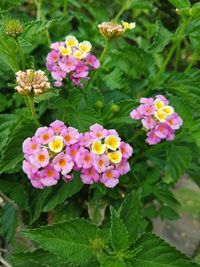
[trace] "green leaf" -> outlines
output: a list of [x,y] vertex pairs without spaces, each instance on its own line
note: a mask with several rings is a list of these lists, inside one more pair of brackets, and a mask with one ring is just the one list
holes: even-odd
[[111,207],[110,211],[111,213],[111,229],[110,227],[111,241],[112,247],[117,251],[124,250],[128,249],[129,245],[129,242],[128,233],[124,224],[120,218],[118,213]]
[[94,225],[83,219],[72,219],[70,221],[43,227],[36,229],[31,230],[26,230],[25,235],[32,240],[38,243],[40,247],[53,253],[54,253],[64,261],[67,263],[72,264],[73,266],[85,264],[89,261],[94,259],[94,253],[92,245],[95,240],[99,238],[100,233],[98,228]]
[[21,4],[26,0],[1,0],[0,3],[0,13],[5,12],[13,8],[14,8],[19,5]]
[[115,259],[108,259],[108,260],[100,266],[105,267],[127,267],[127,266],[123,260]]
[[22,168],[17,166],[19,166],[18,164],[23,160],[22,145],[23,141],[28,137],[32,136],[35,131],[35,127],[33,123],[21,124],[19,123],[13,130],[7,142],[7,144],[0,162],[0,173],[7,172],[9,173],[18,171],[18,170]]
[[162,52],[166,45],[170,42],[172,35],[172,33],[167,30],[162,24],[160,21],[157,21],[156,26],[156,33],[153,42],[152,46],[148,49],[150,50],[148,51],[157,52],[155,53]]
[[29,22],[24,25],[24,30],[21,36],[25,41],[30,42],[36,37],[48,29],[55,25],[58,21],[58,19],[53,19],[51,20],[34,20]]
[[165,168],[165,178],[167,182],[176,182],[184,173],[187,169],[190,163],[191,159],[191,151],[188,147],[173,145],[171,147],[167,148],[167,160]]
[[11,259],[12,266],[15,267],[28,267],[26,266],[35,267],[47,266],[50,267],[68,267],[67,263],[62,262],[59,257],[54,254],[44,250],[40,249],[39,249],[32,252],[18,253],[14,254]]
[[189,258],[188,258],[180,252],[166,243],[161,239],[153,234],[147,233],[142,236],[135,245],[135,247],[141,246],[142,249],[137,254],[132,261],[131,261],[134,267],[198,267],[198,265],[194,263],[191,262]]
[[112,90],[116,89],[120,89],[122,87],[122,83],[121,76],[122,74],[118,68],[115,68],[113,71],[106,75],[104,75],[103,79],[105,82],[108,88],[112,89]]
[[58,205],[62,203],[68,198],[69,198],[76,193],[80,191],[83,186],[83,184],[80,179],[80,175],[77,173],[75,173],[74,176],[75,176],[73,180],[71,182],[67,183],[63,181],[58,184],[57,188],[54,187],[54,188],[50,194],[48,196],[45,202],[47,202],[46,203],[42,209],[43,212],[46,212],[52,210]]
[[3,207],[1,211],[0,222],[0,230],[1,234],[5,237],[6,242],[9,243],[13,240],[15,233],[15,232],[17,225],[17,212],[13,205],[9,203],[4,206]]
[[22,209],[28,210],[28,196],[27,192],[22,184],[18,182],[10,180],[1,179],[0,182],[0,191],[4,192],[7,195]]
[[99,115],[96,111],[91,108],[87,108],[83,110],[77,110],[72,113],[69,114],[69,124],[73,127],[77,128],[79,131],[83,132],[88,130],[90,126],[96,123],[102,123],[101,119]]
[[189,7],[191,7],[190,1],[188,0],[169,0],[170,3],[175,7],[179,9],[191,8]]
[[143,224],[142,226],[143,221],[142,216],[142,209],[140,200],[141,198],[141,190],[136,190],[138,191],[133,191],[131,194],[126,197],[119,210],[121,219],[124,223],[129,235],[129,240],[130,244],[134,243],[139,237],[143,231]]

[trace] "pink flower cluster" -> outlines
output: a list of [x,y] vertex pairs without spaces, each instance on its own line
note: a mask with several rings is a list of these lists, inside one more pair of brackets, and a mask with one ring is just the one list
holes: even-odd
[[23,170],[27,175],[32,185],[37,188],[42,188],[51,186],[56,184],[61,177],[62,176],[64,180],[68,181],[73,178],[72,171],[75,167],[74,158],[70,155],[76,153],[74,148],[78,142],[80,135],[76,128],[70,127],[65,126],[63,122],[56,120],[47,127],[42,127],[38,128],[35,134],[32,138],[27,138],[23,143],[23,150],[25,159],[23,162]]
[[106,187],[113,188],[118,184],[120,176],[125,174],[130,171],[130,166],[128,160],[131,156],[133,152],[132,147],[128,144],[122,141],[121,140],[118,134],[114,129],[110,130],[104,129],[100,124],[95,124],[90,127],[90,132],[82,133],[79,144],[80,146],[78,152],[76,156],[76,162],[77,166],[81,169],[81,178],[84,184],[103,183]]
[[111,188],[117,185],[119,181],[119,177],[130,171],[130,166],[128,162],[129,157],[131,157],[133,150],[130,145],[122,141],[115,130],[106,130],[100,124],[95,124],[90,127],[90,132],[80,134],[76,128],[65,126],[63,122],[56,120],[47,127],[42,127],[38,128],[35,134],[32,138],[27,138],[23,143],[23,150],[25,158],[23,162],[23,170],[27,175],[32,185],[37,188],[42,188],[51,186],[56,184],[61,177],[66,181],[70,181],[73,177],[72,171],[81,171],[81,179],[84,184],[102,183],[107,187]]
[[147,132],[147,138],[146,140],[148,144],[153,145],[158,143],[165,139],[165,140],[169,141],[174,139],[175,131],[179,129],[183,122],[180,117],[169,104],[169,101],[165,97],[161,95],[156,95],[155,99],[151,98],[140,98],[140,106],[133,110],[130,114],[131,118],[137,120],[141,120],[142,124],[144,128]]
[[75,86],[82,87],[83,85],[81,82],[82,79],[89,80],[89,72],[99,68],[100,64],[99,60],[95,56],[90,53],[92,47],[89,41],[78,42],[75,36],[68,35],[66,38],[65,42],[57,42],[51,44],[51,52],[47,55],[46,60],[46,68],[50,71],[53,78],[55,80],[54,85],[58,87],[63,86],[63,80],[68,76]]

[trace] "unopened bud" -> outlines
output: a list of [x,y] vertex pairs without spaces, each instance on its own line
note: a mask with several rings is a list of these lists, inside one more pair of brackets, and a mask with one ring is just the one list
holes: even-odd
[[111,109],[112,112],[114,113],[118,113],[120,110],[120,106],[116,104],[112,104]]
[[13,37],[14,38],[15,38],[21,35],[23,31],[23,27],[19,20],[12,19],[8,21],[5,27],[5,33],[8,35]]
[[99,100],[98,100],[95,105],[97,108],[101,109],[105,106],[104,105],[103,101]]

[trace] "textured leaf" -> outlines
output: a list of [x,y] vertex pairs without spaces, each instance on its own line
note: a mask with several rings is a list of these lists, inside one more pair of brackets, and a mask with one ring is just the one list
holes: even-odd
[[14,181],[6,179],[6,180],[1,179],[0,182],[0,191],[4,192],[7,195],[22,209],[28,209],[28,197],[27,193],[24,188],[24,187],[21,183]]
[[189,258],[188,258],[180,252],[166,243],[161,239],[153,234],[144,234],[138,241],[135,245],[137,248],[137,246],[141,246],[142,248],[140,252],[136,255],[132,261],[133,266],[136,267],[198,267],[198,265],[194,263],[191,262]]
[[184,173],[187,169],[191,160],[191,152],[189,148],[182,146],[178,146],[172,145],[171,147],[167,149],[167,162],[165,168],[166,175],[165,173],[166,178],[165,179],[169,182],[174,181],[172,182],[176,182]]
[[48,196],[45,202],[47,202],[46,203],[42,209],[43,212],[46,212],[52,210],[59,204],[63,203],[66,199],[70,197],[76,193],[80,191],[83,186],[83,184],[80,179],[80,175],[77,173],[75,173],[74,176],[75,176],[73,180],[71,182],[67,183],[63,181],[63,184],[61,181],[58,185],[56,189],[54,186],[54,188],[50,194]]
[[156,26],[156,33],[153,42],[152,46],[149,49],[150,51],[155,52],[161,52],[169,42],[171,40],[172,34],[172,33],[167,30],[161,23],[162,22],[157,21]]
[[14,254],[11,259],[12,266],[15,267],[28,267],[26,266],[35,267],[45,266],[52,267],[68,267],[68,265],[60,260],[60,258],[54,254],[44,250],[40,249],[39,249],[32,252],[20,253]]
[[179,9],[190,8],[191,6],[191,5],[189,0],[169,0],[169,2],[177,8]]
[[5,172],[14,172],[18,171],[17,166],[22,160],[23,158],[22,148],[22,144],[25,139],[30,136],[32,136],[35,131],[35,126],[32,124],[26,123],[28,124],[19,125],[19,127],[16,127],[10,136],[3,155],[0,162],[0,173]]
[[100,266],[104,267],[127,267],[127,265],[122,261],[124,260],[114,259],[110,259],[108,260]]
[[141,190],[137,190],[139,191],[134,191],[129,195],[126,197],[120,208],[120,217],[124,223],[129,235],[129,241],[131,244],[135,242],[139,237],[143,231],[143,227],[142,225],[143,221],[142,216],[142,209],[140,201],[141,197]]
[[94,257],[92,246],[92,242],[97,238],[99,238],[99,232],[98,227],[88,222],[83,219],[72,219],[70,221],[40,228],[31,230],[26,230],[25,235],[32,240],[36,241],[42,249],[48,250],[60,257],[62,260],[67,262],[75,266],[78,264],[85,264],[89,261],[93,259]]
[[25,40],[29,42],[30,41],[42,33],[46,30],[50,28],[56,24],[58,20],[57,19],[53,19],[51,20],[39,20],[31,21],[25,24],[24,26],[24,30],[22,36]]
[[129,246],[129,242],[128,233],[124,224],[120,218],[118,213],[111,207],[110,211],[111,213],[111,227],[110,231],[111,237],[111,241],[113,248],[117,251],[122,250],[126,250]]
[[17,6],[23,3],[25,0],[1,0],[0,3],[0,13],[3,12],[4,12],[16,7]]
[[69,114],[69,124],[73,127],[77,128],[80,131],[87,131],[92,124],[99,123],[101,124],[102,122],[99,115],[96,111],[91,108],[87,108],[87,109],[77,111],[77,110],[72,113]]
[[5,240],[9,243],[13,240],[15,233],[15,232],[17,225],[17,214],[16,210],[12,204],[7,204],[2,208],[1,212],[0,221],[0,230],[1,234],[5,237]]

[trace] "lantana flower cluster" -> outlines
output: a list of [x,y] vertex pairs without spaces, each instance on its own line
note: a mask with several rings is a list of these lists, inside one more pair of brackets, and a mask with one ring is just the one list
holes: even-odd
[[73,171],[81,171],[81,179],[84,184],[102,183],[107,187],[112,188],[118,184],[120,176],[126,174],[130,169],[128,161],[129,157],[131,157],[133,150],[131,146],[121,140],[118,134],[115,130],[106,130],[101,125],[96,124],[90,127],[90,131],[83,134],[80,134],[77,129],[71,127],[67,127],[63,122],[56,120],[47,127],[42,127],[38,128],[34,136],[26,139],[23,143],[23,150],[25,158],[23,162],[23,170],[27,175],[32,185],[37,188],[42,188],[51,186],[57,184],[58,180],[62,178],[66,181],[69,181],[73,179]]
[[19,94],[24,95],[39,95],[46,92],[50,88],[50,84],[47,77],[44,72],[40,70],[36,71],[32,70],[33,69],[29,69],[25,71],[21,71],[16,72],[16,81],[17,85],[15,88],[18,92]]
[[179,129],[183,122],[180,116],[175,112],[173,107],[169,105],[169,101],[162,95],[158,95],[154,98],[140,98],[140,106],[133,110],[130,114],[131,118],[137,120],[141,120],[142,124],[144,128],[147,132],[147,138],[146,140],[148,144],[153,145],[158,143],[165,139],[168,141],[173,140],[175,135],[175,131]]
[[88,41],[79,42],[75,36],[70,35],[66,37],[65,42],[57,42],[51,44],[51,52],[47,55],[46,60],[46,68],[50,71],[53,78],[55,80],[54,85],[58,87],[62,86],[64,80],[67,76],[73,82],[75,86],[79,87],[83,86],[81,82],[82,79],[89,80],[89,72],[99,68],[100,64],[99,60],[95,56],[90,53],[92,46],[90,42]]
[[73,151],[73,147],[78,143],[80,135],[77,129],[70,127],[65,126],[63,122],[56,120],[47,127],[42,127],[38,128],[35,134],[32,138],[27,138],[23,143],[23,150],[25,159],[23,162],[23,170],[27,175],[32,185],[37,188],[41,188],[51,186],[57,184],[58,180],[62,177],[64,180],[68,181],[73,178],[72,171],[75,166],[74,158],[71,155],[77,151]]
[[128,160],[131,156],[133,152],[132,147],[128,144],[122,141],[115,129],[110,130],[104,129],[100,124],[95,124],[90,127],[90,132],[83,133],[80,139],[79,145],[80,145],[76,158],[76,162],[77,166],[81,169],[81,178],[83,183],[90,184],[97,182],[103,183],[106,187],[113,188],[118,184],[120,176],[125,174],[130,171],[130,166]]

